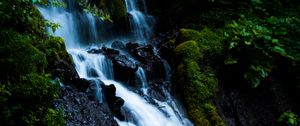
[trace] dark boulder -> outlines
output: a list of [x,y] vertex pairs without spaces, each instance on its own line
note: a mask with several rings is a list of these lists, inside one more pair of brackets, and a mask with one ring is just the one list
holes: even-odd
[[94,78],[99,77],[99,75],[96,70],[97,69],[92,68],[88,70],[87,73],[88,77],[90,77]]
[[93,54],[99,54],[104,52],[99,48],[90,48],[92,49],[88,49],[87,52]]
[[71,85],[66,85],[68,86],[63,86],[60,90],[60,98],[57,100],[56,105],[57,108],[62,107],[65,115],[67,116],[66,121],[66,125],[69,126],[79,126],[77,125],[84,126],[118,126],[117,122],[114,120],[113,113],[111,113],[109,109],[106,105],[102,104],[100,104],[98,100],[89,98],[88,94],[84,92],[79,92],[76,88]]
[[112,61],[113,65],[115,78],[120,81],[126,81],[131,77],[133,77],[138,68],[137,64],[135,62],[124,55],[119,55],[115,57],[114,57]]
[[103,52],[107,55],[118,55],[121,53],[119,51],[111,48],[103,47],[102,48]]
[[54,78],[58,77],[62,79],[63,81],[63,83],[70,83],[70,82],[79,78],[79,75],[78,75],[74,65],[67,62],[63,60],[59,60],[55,61],[52,65],[51,63],[48,67],[48,72],[49,70]]
[[77,78],[71,81],[69,82],[71,83],[67,83],[73,85],[80,91],[86,92],[85,91],[87,90],[91,83],[90,81],[83,78]]
[[129,51],[136,48],[140,46],[138,43],[132,42],[130,42],[126,44],[126,49]]
[[116,94],[116,89],[114,85],[112,84],[111,84],[107,86],[105,85],[101,85],[101,86],[105,100],[107,103],[107,104],[114,115],[119,119],[123,121],[125,120],[125,118],[121,111],[121,107],[123,106],[125,102],[121,97],[117,97]]
[[125,45],[120,41],[114,41],[111,46],[112,48],[117,49],[122,49],[120,50],[125,49]]
[[148,91],[148,94],[152,97],[158,100],[163,101],[167,100],[166,93],[165,95],[164,90],[166,90],[164,86],[164,83],[161,81],[158,81],[150,83]]

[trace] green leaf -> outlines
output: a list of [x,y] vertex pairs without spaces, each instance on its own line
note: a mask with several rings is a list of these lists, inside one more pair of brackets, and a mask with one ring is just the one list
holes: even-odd
[[279,40],[277,39],[272,39],[272,43],[275,44],[279,44]]
[[273,52],[274,51],[281,54],[282,55],[286,55],[285,49],[281,48],[283,47],[278,46],[274,46],[273,48]]

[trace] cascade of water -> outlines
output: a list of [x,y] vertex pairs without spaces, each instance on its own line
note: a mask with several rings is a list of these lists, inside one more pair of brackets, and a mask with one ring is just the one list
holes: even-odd
[[[132,33],[133,31],[133,35],[141,44],[145,44],[147,39],[149,39],[150,38],[152,34],[152,30],[151,23],[153,23],[153,18],[150,16],[144,14],[140,9],[137,5],[138,5],[137,0],[125,0],[126,5],[127,9],[127,14],[128,12],[131,16],[129,19],[131,27]],[[144,0],[143,0],[143,4],[145,4]],[[146,10],[145,6],[144,9]]]
[[[113,71],[112,62],[106,58],[103,54],[93,54],[87,53],[86,49],[82,45],[82,38],[87,34],[82,34],[79,27],[84,27],[88,29],[88,40],[95,42],[99,39],[96,27],[96,19],[90,14],[84,14],[77,12],[69,12],[76,8],[72,5],[68,5],[72,6],[66,9],[54,7],[38,7],[44,18],[52,22],[58,23],[62,26],[55,32],[50,31],[48,32],[54,35],[59,36],[65,39],[67,50],[71,55],[75,64],[78,73],[80,77],[93,81],[96,85],[96,94],[100,102],[103,102],[99,80],[103,81],[106,85],[113,84],[116,86],[116,94],[125,100],[125,106],[132,114],[137,122],[132,122],[120,121],[116,119],[120,126],[188,126],[192,125],[180,112],[175,103],[167,91],[165,93],[169,100],[163,101],[153,100],[159,105],[154,105],[150,103],[141,96],[128,89],[121,84],[113,80]],[[146,40],[151,36],[152,32],[151,25],[148,20],[148,16],[145,16],[140,10],[137,5],[137,0],[125,0],[127,11],[131,16],[130,21],[135,37],[141,44],[145,44]],[[140,66],[136,73],[136,76],[142,84],[143,95],[147,95],[148,83],[147,77],[143,68]],[[67,0],[68,4],[74,4],[74,0]],[[168,65],[165,63],[166,71],[170,71]],[[87,26],[79,26],[79,24],[85,25]],[[81,18],[77,18],[79,14]],[[146,10],[145,6],[143,10]],[[87,23],[82,23],[84,21]]]

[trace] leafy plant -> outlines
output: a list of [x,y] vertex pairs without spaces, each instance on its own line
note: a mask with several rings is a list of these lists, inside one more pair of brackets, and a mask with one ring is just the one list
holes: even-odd
[[284,123],[290,126],[297,126],[298,122],[297,117],[298,116],[291,112],[284,112],[278,119],[277,121],[283,123]]
[[248,64],[248,69],[244,72],[244,77],[253,87],[257,87],[261,82],[269,76],[273,69],[275,60],[281,57],[287,58],[291,61],[295,61],[297,59],[298,55],[295,50],[290,48],[291,44],[299,48],[300,46],[293,40],[296,33],[291,34],[290,31],[296,27],[299,22],[299,19],[294,17],[277,17],[271,16],[265,19],[260,18],[253,15],[241,15],[241,18],[226,25],[224,35],[227,42],[229,54],[225,60],[225,64],[237,64],[241,62]]

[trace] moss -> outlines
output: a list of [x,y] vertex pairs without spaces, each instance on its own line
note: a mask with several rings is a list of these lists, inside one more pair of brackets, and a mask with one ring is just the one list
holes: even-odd
[[209,103],[207,103],[203,105],[203,107],[207,116],[207,119],[208,117],[210,121],[213,126],[222,126],[226,125],[225,123],[219,115],[218,116],[217,110],[215,106]]
[[181,29],[179,33],[179,35],[176,41],[176,43],[177,45],[183,42],[187,41],[192,40],[196,41],[198,45],[201,50],[201,52],[211,55],[221,55],[224,51],[223,35],[220,31],[215,31],[215,32],[207,28],[205,28],[199,32],[195,30],[189,29]]
[[191,40],[198,41],[201,36],[201,34],[197,31],[195,30],[182,28],[181,30],[180,28],[178,39],[177,37],[176,43],[177,45],[185,41]]
[[176,82],[181,90],[180,89],[180,93],[182,96],[188,115],[194,124],[198,126],[216,126],[214,125],[220,126],[225,125],[225,124],[216,111],[216,109],[213,105],[209,104],[209,103],[210,98],[214,95],[218,82],[218,81],[215,75],[215,71],[213,71],[208,65],[204,68],[200,68],[196,61],[192,60],[186,60],[180,64],[177,69],[175,77],[176,78]]
[[203,58],[202,54],[201,54],[197,44],[196,42],[191,40],[192,41],[187,41],[182,43],[177,46],[175,50],[175,54],[180,57],[181,61],[182,59],[193,60],[197,61]]
[[54,61],[60,60],[64,60],[70,63],[72,63],[72,59],[71,58],[66,50],[65,44],[63,39],[59,37],[53,37],[53,36],[51,37],[45,41],[37,45],[36,47],[40,50],[46,54],[47,60],[50,64],[54,63]]

